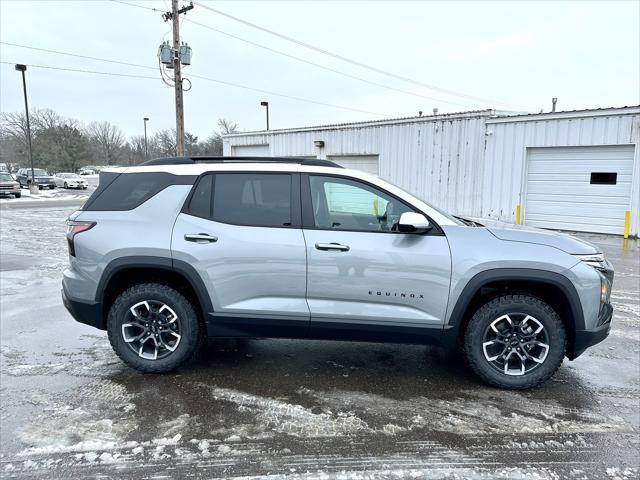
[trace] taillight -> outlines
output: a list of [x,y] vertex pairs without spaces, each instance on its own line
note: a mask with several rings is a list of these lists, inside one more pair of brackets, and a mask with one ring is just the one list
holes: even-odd
[[75,256],[74,239],[75,236],[80,233],[89,230],[95,226],[96,222],[81,221],[67,220],[67,232],[66,236],[68,242],[69,252],[71,256]]

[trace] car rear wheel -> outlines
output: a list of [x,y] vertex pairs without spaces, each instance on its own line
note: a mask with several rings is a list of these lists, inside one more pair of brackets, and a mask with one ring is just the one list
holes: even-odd
[[564,325],[556,312],[544,300],[528,295],[503,295],[486,303],[477,310],[469,322],[464,337],[464,349],[466,358],[473,371],[486,382],[494,386],[507,389],[525,389],[540,385],[554,375],[563,361],[566,344],[566,335]]
[[62,186],[66,189],[68,189],[68,185],[67,182],[64,182],[64,186]]
[[194,307],[183,295],[170,287],[161,284],[147,283],[131,287],[118,296],[110,309],[107,321],[108,336],[113,349],[126,364],[139,371],[149,373],[158,373],[167,372],[175,369],[192,358],[199,348],[203,338],[203,332]]
[[15,198],[21,198],[21,193],[16,193],[14,194]]

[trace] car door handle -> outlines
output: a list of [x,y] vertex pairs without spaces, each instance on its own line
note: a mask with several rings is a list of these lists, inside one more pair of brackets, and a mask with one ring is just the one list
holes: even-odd
[[315,246],[316,249],[320,250],[331,251],[329,250],[343,251],[347,251],[351,250],[349,246],[336,243],[316,243]]
[[185,234],[183,238],[187,241],[199,243],[212,243],[217,242],[218,238],[214,236],[204,233],[200,233],[196,234]]

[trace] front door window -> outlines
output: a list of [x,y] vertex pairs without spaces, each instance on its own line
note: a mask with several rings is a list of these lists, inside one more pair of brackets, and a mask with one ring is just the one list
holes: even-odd
[[335,177],[313,175],[309,177],[315,228],[323,229],[353,231],[382,232],[397,231],[397,224],[402,213],[414,211],[411,207],[396,199],[366,184],[351,180]]

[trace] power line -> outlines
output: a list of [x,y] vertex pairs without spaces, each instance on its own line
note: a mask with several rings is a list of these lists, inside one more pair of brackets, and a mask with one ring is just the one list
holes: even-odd
[[463,98],[479,101],[483,103],[516,106],[508,103],[474,96],[440,87],[384,70],[330,51],[307,43],[269,29],[218,10],[208,6],[199,1],[193,2],[200,7],[222,16],[285,40],[323,54],[357,66],[368,70],[433,90],[443,93]]
[[[252,41],[207,25],[188,18],[183,18],[183,20],[234,39],[288,58],[317,67],[324,70],[332,72],[336,74],[372,85],[416,97],[433,101],[457,106],[466,108],[471,105],[441,99],[424,95],[388,85],[369,80],[364,78],[337,70],[287,53]],[[112,0],[118,3],[122,3],[133,6],[142,6],[116,0]],[[150,7],[141,7],[148,9]]]
[[[280,97],[313,104],[334,108],[384,117],[390,117],[391,115],[338,105],[327,103],[306,98],[289,95],[252,87],[245,85],[225,81],[199,75],[190,74],[191,77],[200,79],[220,84]],[[90,74],[136,78],[157,80],[157,76],[150,76],[109,72],[81,69],[47,66],[47,65],[25,64],[33,68],[38,68]],[[17,62],[1,61],[1,64],[13,65]],[[131,64],[142,68],[151,68],[155,70],[155,67]],[[92,59],[100,60],[96,56]],[[65,54],[74,56],[73,54]]]
[[164,13],[163,11],[158,9],[128,2],[120,0],[109,0],[112,1],[112,2],[144,9],[156,12]]
[[342,76],[360,81],[372,85],[413,96],[433,101],[464,107],[470,107],[468,105],[427,96],[376,82],[354,75],[350,74],[298,57],[279,50],[274,49],[229,33],[223,31],[205,24],[187,18],[183,19],[188,22],[224,35],[254,46],[288,58],[308,64],[324,70],[332,72]]
[[51,53],[68,56],[105,62],[140,68],[145,68],[155,70],[156,68],[154,67],[137,64],[115,60],[96,57],[85,55],[66,52],[61,51],[30,46],[21,44],[17,44],[8,42],[0,41],[0,44],[5,45],[49,53]]
[[[271,52],[330,72],[365,83],[390,90],[420,98],[461,107],[468,108],[472,106],[466,102],[466,104],[429,96],[406,90],[400,88],[366,79],[362,77],[344,72],[321,64],[316,63],[258,43],[193,20],[184,17],[183,20],[234,39]],[[235,17],[229,16],[231,18],[242,22],[257,28],[263,28],[242,20]],[[524,107],[501,102],[495,102],[487,100],[481,103],[500,103],[517,107]],[[133,6],[141,6],[133,4],[119,1],[120,0],[110,0]],[[229,15],[217,11],[215,12],[227,16]],[[141,7],[148,9],[150,7]],[[276,34],[276,32],[267,32]],[[158,11],[160,10],[152,9]]]
[[[73,72],[86,73],[93,74],[135,78],[152,79],[157,80],[157,77],[153,76],[148,76],[140,75],[109,72],[80,69],[60,67],[56,67],[44,65],[28,64],[24,64],[29,67]],[[1,61],[0,64],[14,65],[16,62]]]

